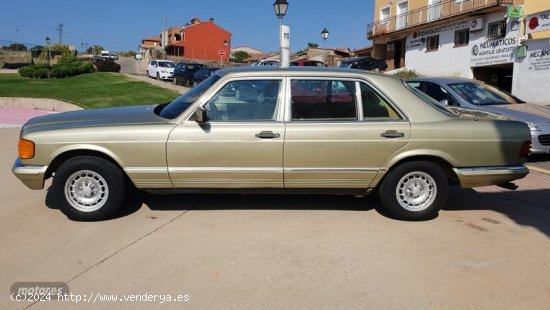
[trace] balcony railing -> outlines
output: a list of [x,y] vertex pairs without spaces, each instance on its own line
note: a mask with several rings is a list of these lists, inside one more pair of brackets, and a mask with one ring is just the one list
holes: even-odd
[[418,9],[372,23],[367,26],[367,33],[368,39],[370,39],[405,29],[421,25],[430,23],[447,18],[491,7],[507,5],[512,5],[514,1],[510,0],[443,0],[443,1]]

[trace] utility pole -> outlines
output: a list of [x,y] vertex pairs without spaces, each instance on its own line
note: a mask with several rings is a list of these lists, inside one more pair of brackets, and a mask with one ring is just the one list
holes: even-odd
[[58,26],[58,28],[56,29],[59,33],[59,44],[62,44],[62,34],[64,25],[63,23],[59,23]]

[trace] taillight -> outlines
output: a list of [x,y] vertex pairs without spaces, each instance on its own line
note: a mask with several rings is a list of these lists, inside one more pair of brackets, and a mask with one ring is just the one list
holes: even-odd
[[34,157],[35,149],[35,147],[34,142],[20,138],[19,141],[18,146],[18,150],[19,158],[24,159],[30,159]]
[[531,145],[531,141],[530,140],[528,141],[524,141],[521,147],[519,154],[520,157],[526,158],[528,157]]

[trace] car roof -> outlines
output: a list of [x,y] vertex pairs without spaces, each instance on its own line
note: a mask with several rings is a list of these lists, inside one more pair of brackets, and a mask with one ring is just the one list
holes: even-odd
[[379,76],[394,77],[387,74],[370,72],[363,70],[343,68],[334,67],[296,66],[291,66],[284,68],[277,67],[273,66],[242,66],[244,67],[225,68],[218,71],[221,76],[237,73],[259,73],[261,72],[277,74],[278,73],[288,73],[290,74],[301,73],[305,74],[310,73],[316,75],[320,75],[323,73],[327,73],[334,74],[332,73],[345,74],[345,73],[352,74],[359,74],[373,76]]

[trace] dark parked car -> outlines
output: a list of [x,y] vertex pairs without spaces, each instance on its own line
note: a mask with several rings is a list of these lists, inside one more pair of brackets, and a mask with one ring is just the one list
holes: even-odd
[[188,86],[186,87],[191,87],[193,82],[195,72],[205,67],[205,65],[197,63],[187,63],[184,62],[177,64],[177,65],[174,71],[174,76],[173,80],[174,84]]
[[221,68],[210,68],[206,67],[204,68],[199,70],[195,72],[193,79],[193,86],[197,85],[198,84],[210,76],[214,72],[220,69]]
[[290,65],[293,66],[306,66],[321,67],[325,67],[325,65],[322,61],[312,60],[300,60],[296,61],[290,62]]
[[387,69],[387,65],[385,59],[377,59],[367,56],[362,57],[358,57],[349,59],[342,62],[339,67],[344,68],[358,69],[372,71],[383,71]]

